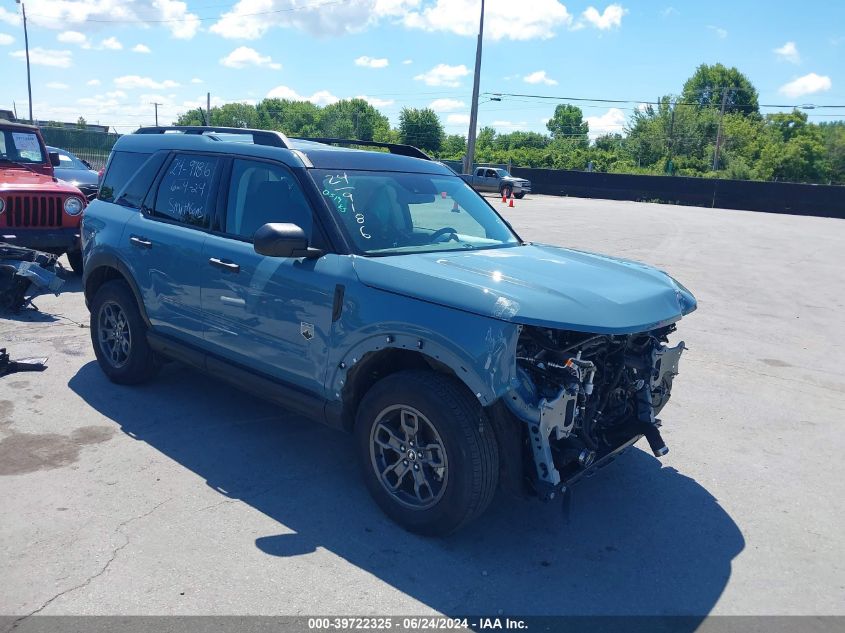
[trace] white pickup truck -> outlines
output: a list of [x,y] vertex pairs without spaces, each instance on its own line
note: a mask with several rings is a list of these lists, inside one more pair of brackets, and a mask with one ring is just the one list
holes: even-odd
[[462,175],[460,176],[478,192],[495,192],[510,197],[511,193],[515,198],[520,199],[527,193],[531,193],[531,181],[511,176],[506,169],[491,167],[477,167],[472,175]]

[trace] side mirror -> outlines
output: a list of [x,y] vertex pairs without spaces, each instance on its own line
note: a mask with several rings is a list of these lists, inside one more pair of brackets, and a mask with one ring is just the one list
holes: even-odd
[[92,167],[91,163],[84,159],[80,159],[83,164],[90,170],[92,169]]
[[49,156],[50,162],[53,167],[58,167],[60,164],[60,160],[59,153],[57,152],[49,152]]
[[258,229],[253,237],[254,249],[256,253],[267,256],[285,258],[318,258],[324,253],[320,250],[308,247],[308,239],[303,230],[297,224],[283,223],[267,223]]

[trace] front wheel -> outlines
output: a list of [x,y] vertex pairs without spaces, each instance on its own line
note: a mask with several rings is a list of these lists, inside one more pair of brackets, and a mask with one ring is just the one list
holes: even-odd
[[90,331],[95,354],[102,370],[112,382],[120,384],[135,384],[147,381],[155,375],[159,368],[158,358],[150,347],[146,338],[146,326],[141,316],[134,296],[127,284],[120,280],[113,280],[104,284],[96,293],[91,306]]
[[525,195],[525,191],[514,194],[514,197],[517,199],[523,199]]
[[505,185],[507,186],[502,187],[501,192],[502,196],[506,198],[510,198],[512,196],[513,192],[513,187],[509,185]]
[[433,536],[442,536],[454,532],[481,514],[491,502],[498,480],[498,450],[493,431],[479,404],[457,379],[430,371],[403,371],[384,378],[367,393],[358,410],[355,429],[357,447],[366,485],[381,509],[396,522],[410,531]]

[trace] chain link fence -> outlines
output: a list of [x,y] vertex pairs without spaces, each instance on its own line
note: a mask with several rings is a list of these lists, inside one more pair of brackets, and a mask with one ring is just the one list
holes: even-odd
[[120,135],[115,133],[110,133],[81,129],[74,129],[55,127],[40,127],[46,145],[65,150],[90,163],[93,170],[97,171],[104,167],[108,158],[110,151]]

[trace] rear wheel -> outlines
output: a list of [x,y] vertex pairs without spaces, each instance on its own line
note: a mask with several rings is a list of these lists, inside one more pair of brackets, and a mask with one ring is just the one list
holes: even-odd
[[457,379],[429,371],[404,371],[385,377],[369,391],[359,407],[355,430],[358,450],[366,486],[383,511],[395,521],[410,531],[439,536],[452,533],[481,514],[492,500],[498,477],[498,451],[493,432],[479,404]]
[[155,375],[159,368],[158,359],[146,340],[146,326],[140,314],[134,295],[124,281],[114,280],[106,283],[97,291],[91,306],[90,331],[95,354],[101,368],[111,381],[120,384],[135,384],[147,381]]

